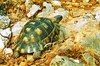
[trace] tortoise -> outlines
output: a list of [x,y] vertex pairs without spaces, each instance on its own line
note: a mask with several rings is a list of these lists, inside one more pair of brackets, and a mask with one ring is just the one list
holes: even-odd
[[43,50],[46,48],[44,47],[47,43],[57,41],[58,40],[58,36],[57,36],[59,33],[59,28],[58,30],[59,26],[60,25],[56,24],[62,20],[62,16],[60,15],[58,15],[53,18],[54,19],[46,18],[42,17],[31,20],[25,24],[20,33],[16,42],[15,41],[14,52],[18,51],[16,52],[24,54],[23,53],[25,54],[26,53],[33,53],[33,57],[36,58],[38,58]]

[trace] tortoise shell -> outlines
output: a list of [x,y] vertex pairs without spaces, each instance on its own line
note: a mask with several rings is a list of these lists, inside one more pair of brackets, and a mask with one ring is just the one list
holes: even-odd
[[52,40],[56,33],[57,35],[59,33],[57,29],[56,28],[56,24],[52,23],[55,22],[59,22],[62,18],[63,17],[59,15],[54,18],[56,19],[52,19],[54,20],[48,18],[44,18],[42,17],[37,19],[31,20],[25,24],[17,40],[15,44],[15,49],[14,47],[15,51],[17,51],[21,53],[31,53],[44,50],[44,47],[46,43],[54,41]]

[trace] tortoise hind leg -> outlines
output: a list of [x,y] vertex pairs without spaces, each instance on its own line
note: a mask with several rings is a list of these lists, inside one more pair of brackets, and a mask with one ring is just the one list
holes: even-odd
[[41,57],[41,51],[37,51],[39,52],[34,52],[33,55],[34,60],[40,59]]
[[[45,42],[41,41],[40,42],[36,43],[35,47],[36,46],[36,48],[34,47],[35,50],[34,50],[33,57],[36,60],[36,59],[40,59],[43,52],[44,51],[44,45],[45,45]],[[37,46],[36,45],[37,45]]]
[[18,58],[20,55],[21,54],[17,51],[14,51],[13,56],[13,58]]

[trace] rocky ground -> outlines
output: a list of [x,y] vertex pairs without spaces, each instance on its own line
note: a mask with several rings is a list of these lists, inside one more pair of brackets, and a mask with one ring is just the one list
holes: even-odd
[[[0,3],[0,66],[100,66],[100,1],[98,0],[37,0],[1,0]],[[62,21],[58,24],[61,25],[61,29],[64,30],[65,37],[66,39],[61,38],[64,37],[60,35],[59,42],[55,42],[55,44],[47,50],[41,55],[41,59],[35,60],[34,59],[32,54],[21,54],[20,57],[16,58],[13,58],[14,53],[12,49],[17,38],[20,33],[21,30],[26,23],[33,18],[44,17],[52,18],[57,15],[62,15],[63,17]]]

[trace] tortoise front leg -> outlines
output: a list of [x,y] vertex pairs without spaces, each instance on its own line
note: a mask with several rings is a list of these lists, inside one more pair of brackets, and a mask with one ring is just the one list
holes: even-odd
[[57,41],[62,41],[66,40],[67,36],[66,29],[62,26],[60,26],[59,31],[60,29],[59,36],[59,40]]

